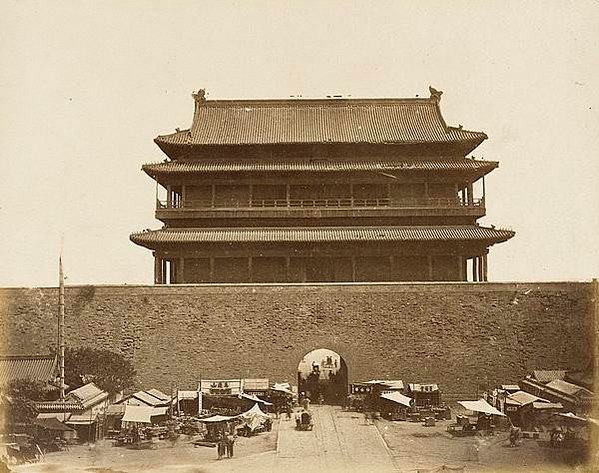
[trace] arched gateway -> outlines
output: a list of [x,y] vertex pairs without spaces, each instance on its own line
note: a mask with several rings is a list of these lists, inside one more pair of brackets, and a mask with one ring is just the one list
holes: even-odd
[[305,355],[298,365],[298,389],[299,393],[305,393],[313,403],[321,400],[328,404],[341,404],[347,394],[348,376],[348,371],[347,366],[344,360],[339,354],[332,350],[324,348],[320,348],[311,351]]

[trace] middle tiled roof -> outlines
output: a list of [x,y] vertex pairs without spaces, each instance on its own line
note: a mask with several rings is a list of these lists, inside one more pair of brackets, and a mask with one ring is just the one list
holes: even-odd
[[311,172],[388,171],[438,171],[489,172],[497,167],[498,163],[494,161],[485,161],[462,158],[434,158],[411,160],[399,159],[383,161],[377,158],[357,160],[332,160],[316,159],[289,159],[274,161],[237,160],[219,161],[177,161],[145,164],[141,167],[151,177],[161,174],[208,173],[221,172],[294,172],[298,171]]

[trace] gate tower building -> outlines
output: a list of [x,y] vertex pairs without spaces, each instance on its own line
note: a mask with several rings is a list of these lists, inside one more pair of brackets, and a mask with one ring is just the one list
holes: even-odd
[[236,100],[207,100],[203,89],[194,95],[195,111],[191,128],[155,138],[155,142],[168,157],[163,162],[143,165],[142,170],[157,182],[156,218],[164,223],[162,229],[133,233],[130,240],[153,251],[155,284],[196,283],[430,281],[486,281],[488,247],[510,239],[515,232],[481,226],[476,221],[485,215],[485,175],[498,167],[498,163],[466,157],[488,137],[483,133],[447,126],[438,107],[441,93],[431,88],[431,98]]

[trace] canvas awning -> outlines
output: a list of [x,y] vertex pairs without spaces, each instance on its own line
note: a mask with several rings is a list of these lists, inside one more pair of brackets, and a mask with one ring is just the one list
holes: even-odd
[[252,432],[259,426],[267,419],[271,417],[270,415],[263,412],[260,408],[257,402],[252,408],[245,412],[237,416],[242,419]]
[[531,403],[538,402],[550,402],[545,399],[539,397],[524,391],[518,391],[507,396],[506,398],[518,404],[519,406],[523,406]]
[[414,403],[413,399],[398,392],[394,392],[388,393],[381,394],[380,398],[386,399],[407,407],[411,407]]
[[273,404],[267,401],[261,399],[254,395],[249,395],[245,393],[242,393],[238,396],[241,398],[247,399],[252,401],[254,402],[261,403],[265,405],[273,405]]
[[126,405],[124,415],[122,419],[123,423],[124,422],[151,423],[151,417],[159,415],[163,415],[167,412],[168,408],[166,407],[155,408],[148,406],[142,406]]
[[293,391],[291,391],[291,387],[289,383],[275,383],[272,389],[278,391],[284,392],[288,394],[293,395]]
[[230,421],[239,417],[240,416],[229,416],[215,415],[210,417],[199,419],[197,419],[201,422],[205,422],[209,423],[216,422],[223,422]]
[[477,401],[458,401],[458,403],[467,409],[475,412],[479,412],[490,415],[505,416],[504,414],[491,405],[481,398]]
[[532,405],[533,409],[538,410],[563,409],[563,405],[561,403],[543,402],[533,402]]

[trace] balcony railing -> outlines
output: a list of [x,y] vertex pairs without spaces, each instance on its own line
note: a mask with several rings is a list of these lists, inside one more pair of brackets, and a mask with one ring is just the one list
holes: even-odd
[[294,209],[317,208],[377,208],[381,207],[402,208],[445,208],[478,207],[484,206],[484,198],[474,199],[470,202],[465,201],[460,198],[436,198],[432,198],[380,199],[301,199],[297,200],[275,199],[270,200],[254,199],[243,201],[236,201],[216,202],[208,200],[165,201],[157,199],[157,209],[187,209],[191,210],[212,209],[229,209],[233,208],[254,209]]

